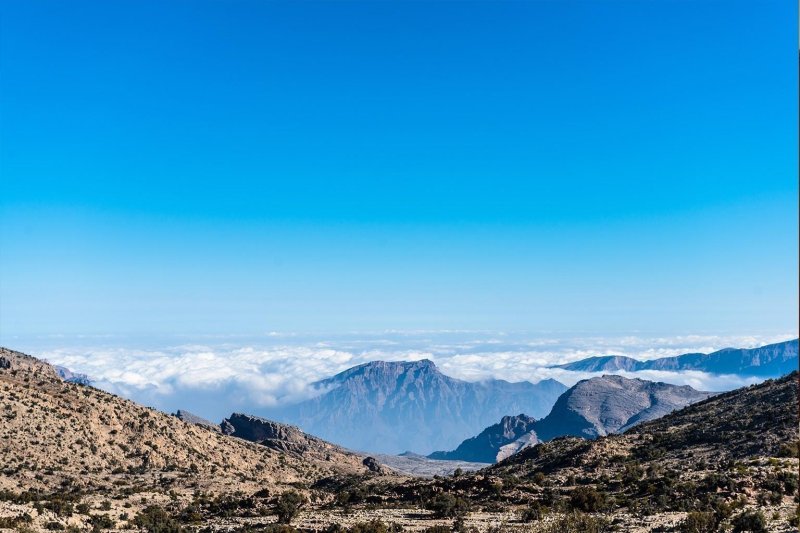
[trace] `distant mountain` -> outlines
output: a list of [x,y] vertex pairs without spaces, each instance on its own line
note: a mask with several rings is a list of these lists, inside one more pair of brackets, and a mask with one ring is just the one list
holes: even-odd
[[525,412],[535,416],[545,415],[566,386],[554,380],[544,380],[535,384],[528,382],[511,383],[503,380],[490,380],[472,383],[443,375],[430,360],[410,362],[372,362],[357,366],[314,384],[320,395],[300,403],[267,412],[269,418],[295,424],[308,432],[351,449],[392,454],[408,450],[426,453],[445,447],[473,435],[508,412]]
[[504,447],[510,456],[508,445],[517,441],[534,429],[535,419],[523,414],[513,416],[504,416],[499,423],[490,426],[477,435],[462,442],[454,451],[438,451],[429,455],[429,459],[470,461],[486,463],[493,463],[504,458],[497,455],[507,455],[499,453]]
[[636,379],[629,379],[619,376],[607,375],[581,381],[561,395],[548,416],[538,421],[524,415],[503,418],[500,423],[489,427],[477,436],[466,440],[453,451],[432,453],[429,457],[433,459],[464,460],[491,462],[500,461],[523,449],[541,442],[568,435],[591,438],[622,432],[642,422],[655,419],[688,405],[708,398],[712,393],[698,391],[688,386],[679,386]]
[[79,373],[75,373],[63,366],[53,365],[53,367],[60,378],[65,381],[82,385],[91,385],[92,383],[88,376],[85,374]]
[[554,367],[573,371],[600,372],[654,370],[674,371],[697,370],[715,374],[733,374],[763,377],[778,377],[798,369],[798,339],[787,341],[751,349],[726,348],[709,354],[692,353],[646,361],[640,361],[629,357],[616,355],[592,357]]

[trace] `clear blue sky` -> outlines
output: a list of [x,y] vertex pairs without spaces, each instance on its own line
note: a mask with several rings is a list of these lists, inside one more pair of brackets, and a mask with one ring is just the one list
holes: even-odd
[[310,2],[226,1],[70,1],[4,0],[0,6],[0,342],[26,335],[68,333],[230,333],[451,328],[612,333],[642,330],[659,333],[794,332],[798,321],[797,89],[797,7],[794,1]]

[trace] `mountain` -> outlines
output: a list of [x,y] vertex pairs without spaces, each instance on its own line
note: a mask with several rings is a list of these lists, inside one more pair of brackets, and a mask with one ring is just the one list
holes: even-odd
[[640,361],[629,357],[616,355],[592,357],[554,367],[573,371],[594,372],[634,371],[649,370],[675,371],[696,370],[716,374],[733,374],[762,377],[780,377],[798,368],[798,339],[792,340],[751,349],[726,348],[709,354],[692,353],[646,361]]
[[503,418],[500,423],[489,427],[477,436],[466,440],[453,451],[432,453],[429,457],[433,459],[470,460],[489,462],[500,461],[523,449],[541,442],[568,435],[591,438],[622,432],[644,421],[655,419],[690,404],[708,398],[710,393],[698,391],[688,386],[679,386],[636,379],[629,379],[619,376],[607,375],[578,382],[558,398],[551,411],[544,419],[538,421],[524,415]]
[[568,438],[532,447],[492,467],[491,471],[509,473],[513,465],[524,466],[529,470],[544,453],[551,454],[548,463],[590,465],[580,458],[603,456],[601,450],[612,449],[626,457],[647,461],[658,461],[677,464],[683,467],[698,466],[713,472],[717,464],[750,457],[793,457],[796,468],[798,448],[798,371],[781,378],[715,395],[659,418],[644,422],[624,433],[590,441]]
[[535,419],[523,414],[513,416],[504,416],[499,423],[490,426],[477,435],[462,442],[454,451],[438,451],[429,455],[429,459],[446,460],[456,460],[493,463],[513,453],[507,445],[517,442],[520,438],[532,431],[534,427]]
[[[92,387],[63,380],[53,366],[36,358],[0,347],[0,528],[11,527],[18,516],[31,515],[33,523],[18,522],[37,531],[65,529],[68,524],[87,531],[92,529],[89,513],[73,516],[75,507],[84,503],[91,509],[99,509],[102,501],[108,500],[108,510],[101,513],[115,520],[126,515],[132,517],[145,506],[145,501],[172,501],[184,507],[191,504],[197,491],[223,498],[239,493],[253,494],[259,491],[282,491],[299,484],[304,486],[335,475],[367,475],[369,470],[363,463],[364,458],[330,445],[330,455],[323,456],[295,448],[283,452],[277,445],[263,446],[184,421]],[[33,509],[33,502],[42,508],[38,511]]]
[[535,424],[535,431],[539,440],[546,441],[560,436],[571,435],[590,438],[616,433],[621,433],[639,423],[661,417],[675,410],[709,397],[711,393],[698,391],[689,386],[682,386],[612,375],[603,376],[580,381],[559,397],[549,415]]
[[[402,485],[388,486],[383,495],[388,503],[400,503],[420,494],[443,494],[466,501],[462,505],[481,509],[508,508],[508,502],[519,502],[520,516],[532,522],[529,531],[771,531],[780,532],[797,531],[798,463],[798,371],[784,377],[707,398],[659,418],[636,425],[624,433],[590,439],[568,436],[531,446],[488,468],[455,476],[406,482]],[[538,527],[543,514],[550,526]]]
[[357,366],[313,385],[321,393],[312,399],[265,413],[269,418],[297,425],[308,432],[351,449],[392,454],[408,450],[428,453],[474,434],[509,412],[524,412],[543,417],[566,387],[555,380],[544,380],[537,383],[523,382],[512,383],[502,380],[468,382],[443,375],[429,359],[411,362],[372,362]]
[[65,381],[74,383],[82,385],[91,385],[92,383],[88,376],[85,374],[78,373],[74,373],[66,367],[55,365],[53,367],[60,378]]

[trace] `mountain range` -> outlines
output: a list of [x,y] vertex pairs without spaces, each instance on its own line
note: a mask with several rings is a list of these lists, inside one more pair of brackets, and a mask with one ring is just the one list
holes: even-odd
[[[641,421],[688,394],[672,386],[609,376],[582,381],[559,398],[548,416],[539,421],[524,415],[505,417],[484,441],[495,443],[522,434],[536,436],[567,430],[579,433],[524,447],[498,463],[470,473],[465,467],[450,475],[411,478],[385,468],[378,459],[354,453],[282,423],[236,412],[217,425],[183,410],[171,416],[87,385],[64,380],[53,366],[22,353],[0,349],[0,529],[23,531],[196,531],[343,531],[449,531],[461,522],[478,531],[498,531],[497,524],[513,524],[501,530],[556,531],[797,531],[798,373],[707,398],[651,421]],[[406,472],[416,471],[420,462],[446,463],[405,454]],[[276,526],[276,519],[293,522]]]
[[434,452],[428,458],[437,459],[491,462],[500,461],[527,447],[562,436],[573,436],[592,438],[622,432],[642,422],[655,419],[688,405],[708,398],[712,393],[698,391],[688,386],[681,386],[611,375],[607,375],[580,381],[559,397],[549,414],[540,421],[526,415],[506,416],[498,423],[487,428],[477,436],[463,441],[455,450],[447,452]]
[[268,418],[297,425],[307,432],[351,449],[393,454],[409,450],[427,453],[473,435],[494,421],[511,412],[524,412],[534,416],[544,416],[567,387],[549,378],[534,384],[526,381],[514,383],[496,379],[474,382],[460,380],[442,374],[431,360],[409,362],[372,362],[354,367],[313,385],[321,394],[308,400],[264,413]]
[[745,376],[768,377],[780,377],[798,368],[798,339],[783,342],[750,349],[726,348],[709,354],[693,353],[644,361],[619,355],[596,356],[565,364],[552,366],[572,371],[593,372],[608,372],[623,371],[632,372],[646,370],[678,371],[695,370],[715,374],[735,374]]

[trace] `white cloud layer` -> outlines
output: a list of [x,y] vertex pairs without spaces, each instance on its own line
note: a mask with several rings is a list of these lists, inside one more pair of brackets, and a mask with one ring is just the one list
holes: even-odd
[[[325,338],[272,332],[258,339],[204,338],[202,344],[164,344],[165,348],[136,348],[108,343],[94,346],[52,347],[33,353],[54,363],[88,375],[99,387],[167,411],[184,408],[216,421],[236,410],[255,413],[272,406],[299,401],[315,393],[308,384],[362,363],[377,360],[406,360],[431,359],[447,375],[471,381],[498,378],[514,381],[554,378],[568,385],[597,374],[573,372],[548,367],[592,356],[613,354],[649,359],[693,352],[711,352],[724,347],[753,347],[795,338],[792,334],[772,336],[715,336],[572,338],[529,338],[523,335],[485,332],[387,332],[380,335],[356,334]],[[621,375],[693,386],[698,389],[716,391],[727,390],[759,381],[746,376],[716,376],[694,371],[686,372],[644,371]],[[71,342],[57,339],[51,341],[63,346]],[[90,339],[90,342],[101,342],[105,339]]]

